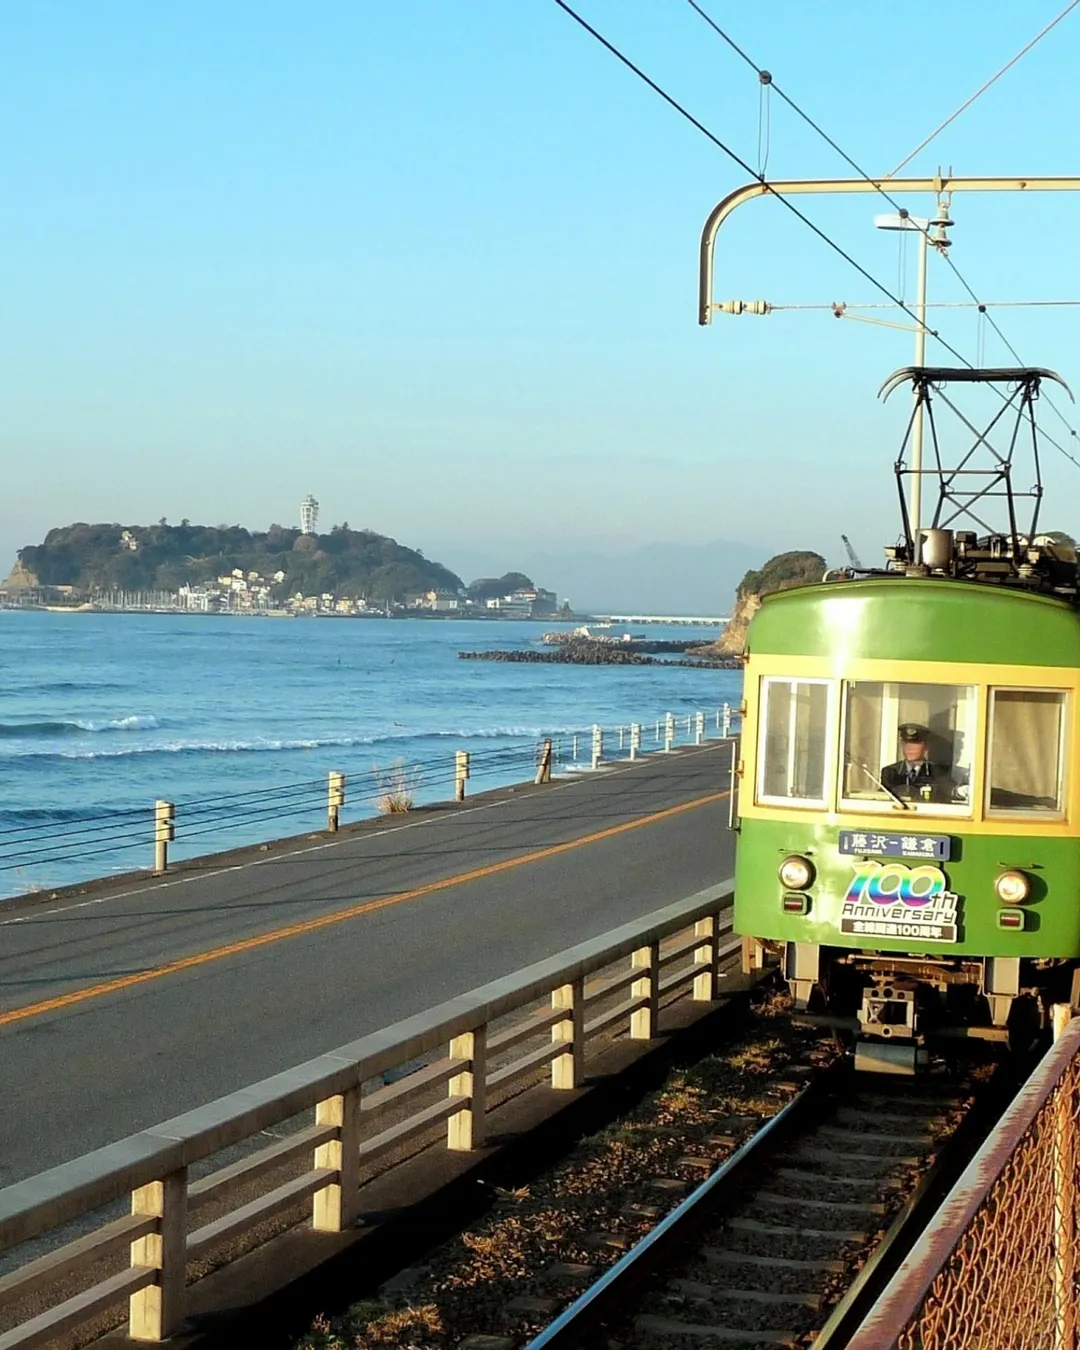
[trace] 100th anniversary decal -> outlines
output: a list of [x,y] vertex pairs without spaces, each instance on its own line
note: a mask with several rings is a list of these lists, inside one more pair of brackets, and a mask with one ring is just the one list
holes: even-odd
[[867,861],[858,862],[842,906],[840,932],[851,935],[903,938],[953,943],[957,940],[957,895],[949,891],[947,878],[940,868],[930,864],[912,867],[900,862]]

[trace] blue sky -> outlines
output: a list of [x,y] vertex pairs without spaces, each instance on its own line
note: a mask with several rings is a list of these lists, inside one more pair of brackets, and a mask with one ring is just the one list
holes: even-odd
[[[897,531],[891,471],[903,410],[874,400],[882,378],[911,359],[912,336],[810,312],[696,324],[696,243],[707,210],[745,176],[591,40],[551,0],[207,1],[149,5],[131,0],[8,0],[0,9],[2,164],[0,376],[0,563],[52,525],[77,519],[292,523],[308,490],[323,502],[323,520],[381,529],[455,566],[455,554],[515,567],[521,553],[629,550],[652,542],[729,540],[838,553],[841,529],[868,558]],[[1058,11],[1060,4],[827,2],[737,6],[712,0],[705,7],[860,164],[884,173]],[[1080,131],[1073,77],[1080,34],[1078,9],[912,164],[910,172],[1064,174],[1077,167]],[[752,163],[758,154],[758,81],[681,0],[579,0],[582,12]],[[1080,298],[1073,252],[1080,198],[1056,195],[955,197],[953,258],[979,294],[991,299]],[[783,303],[875,300],[872,289],[773,201],[744,207],[723,230],[718,293]],[[805,210],[889,286],[901,285],[898,238],[873,230],[877,198],[804,198]],[[1080,387],[1076,309],[999,311],[998,320],[1026,361],[1051,365]],[[774,99],[768,169],[773,177],[847,174],[836,155]],[[1048,524],[1080,527],[1080,470],[1048,451]],[[948,310],[932,321],[974,360],[978,316]],[[963,298],[942,265],[931,265],[931,299]],[[991,333],[987,361],[1008,359]],[[914,291],[914,246],[902,284]]]

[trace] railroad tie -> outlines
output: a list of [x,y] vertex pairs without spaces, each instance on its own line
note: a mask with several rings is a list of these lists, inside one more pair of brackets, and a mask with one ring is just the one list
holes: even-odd
[[[828,1162],[831,1166],[841,1169],[845,1163],[860,1167],[875,1166],[883,1173],[905,1166],[915,1167],[923,1163],[924,1157],[917,1155],[884,1155],[876,1151],[866,1152],[850,1149],[840,1151],[836,1149],[818,1148],[811,1144],[800,1144],[794,1151],[786,1156],[795,1161],[802,1160]],[[867,1138],[864,1134],[859,1138]]]
[[767,1191],[758,1191],[755,1196],[755,1202],[782,1206],[786,1208],[798,1207],[828,1212],[883,1215],[886,1207],[883,1203],[860,1201],[841,1201],[809,1199]]
[[775,1169],[774,1176],[780,1179],[802,1184],[818,1186],[829,1186],[898,1189],[903,1182],[895,1176],[861,1177],[846,1176],[796,1167],[780,1166]]
[[709,1265],[744,1266],[768,1270],[780,1270],[811,1273],[843,1273],[850,1267],[847,1262],[839,1260],[794,1258],[788,1257],[764,1256],[737,1252],[710,1246],[700,1249],[700,1255]]
[[817,1293],[777,1292],[715,1285],[690,1279],[676,1279],[671,1282],[671,1286],[692,1299],[710,1302],[733,1301],[745,1301],[762,1304],[775,1305],[802,1306],[817,1310],[821,1305],[821,1295]]
[[822,1229],[793,1225],[774,1225],[747,1218],[736,1218],[727,1219],[727,1227],[732,1230],[770,1237],[789,1236],[810,1238],[840,1242],[865,1242],[869,1236],[866,1232],[840,1229]]
[[912,1134],[894,1134],[872,1130],[857,1130],[840,1127],[822,1125],[815,1132],[815,1136],[841,1143],[847,1142],[900,1144],[909,1146],[929,1148],[933,1141],[934,1136],[932,1132]]
[[635,1329],[640,1332],[666,1336],[700,1337],[727,1344],[749,1346],[764,1345],[794,1347],[797,1342],[797,1333],[788,1331],[754,1330],[735,1330],[707,1324],[697,1324],[651,1314],[635,1318]]

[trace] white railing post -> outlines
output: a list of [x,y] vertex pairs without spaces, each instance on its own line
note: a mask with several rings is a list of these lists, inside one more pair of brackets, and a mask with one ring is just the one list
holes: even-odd
[[543,742],[536,775],[534,781],[535,785],[540,785],[551,781],[553,749],[552,739],[548,738]]
[[452,1038],[448,1052],[451,1058],[469,1061],[469,1068],[449,1080],[449,1096],[464,1098],[463,1109],[448,1117],[447,1148],[457,1151],[468,1151],[478,1147],[484,1142],[486,1109],[486,1052],[487,1030],[486,1025]]
[[698,711],[695,716],[695,744],[700,746],[703,742],[705,731],[705,715],[703,711]]
[[702,945],[694,949],[693,958],[695,966],[699,972],[694,978],[692,997],[694,1001],[713,1001],[717,995],[719,949],[718,920],[716,916],[708,916],[697,921],[695,925],[695,936],[705,939]]
[[584,1053],[584,980],[580,979],[552,990],[551,1003],[552,1009],[568,1009],[570,1014],[552,1027],[552,1042],[567,1045],[567,1053],[560,1055],[552,1061],[551,1082],[552,1089],[567,1090],[580,1087],[583,1079]]
[[645,1006],[631,1012],[630,1033],[631,1039],[651,1039],[657,1034],[659,1006],[659,942],[655,941],[648,946],[635,950],[632,955],[632,969],[643,971],[642,976],[634,981],[631,987],[631,995],[633,999],[643,998],[647,1000]]
[[337,1179],[313,1195],[312,1227],[317,1232],[342,1232],[354,1226],[359,1214],[360,1085],[355,1085],[341,1094],[316,1103],[316,1124],[332,1125],[338,1127],[338,1137],[317,1146],[314,1155],[314,1168],[333,1168],[337,1173]]
[[129,1334],[132,1340],[156,1342],[167,1339],[178,1331],[183,1321],[186,1266],[187,1209],[187,1172],[186,1168],[132,1191],[131,1214],[154,1216],[159,1220],[157,1231],[140,1238],[130,1244],[130,1263],[132,1267],[149,1267],[159,1271],[155,1282],[131,1295],[129,1299]]
[[154,872],[159,875],[167,872],[168,856],[168,844],[175,839],[175,805],[171,802],[159,799],[155,803],[155,857]]
[[591,766],[594,771],[598,768],[603,756],[603,732],[600,725],[594,724],[592,731],[592,751]]
[[339,817],[340,809],[345,805],[345,775],[337,771],[330,771],[328,775],[328,817],[327,828],[329,832],[337,832],[339,827]]
[[619,747],[620,753],[624,748],[624,727],[620,725],[618,729],[619,743]]
[[629,749],[631,761],[635,760],[640,751],[641,741],[641,728],[640,724],[632,724],[630,728],[630,744]]
[[724,703],[722,711],[722,735],[725,739],[731,735],[731,708],[729,703]]
[[469,751],[455,751],[455,802],[465,802],[466,796],[466,783],[470,776],[470,764]]
[[673,714],[669,713],[665,716],[664,727],[664,748],[665,752],[670,752],[672,748],[675,737],[675,719]]
[[574,732],[572,739],[572,762],[576,764],[578,760],[579,744],[578,734]]

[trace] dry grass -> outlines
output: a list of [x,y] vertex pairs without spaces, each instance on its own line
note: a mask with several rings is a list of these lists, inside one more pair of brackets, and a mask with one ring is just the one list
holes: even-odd
[[371,772],[377,788],[376,807],[379,814],[393,814],[409,812],[415,804],[415,792],[422,774],[421,765],[415,764],[410,766],[402,759],[385,768],[376,766]]

